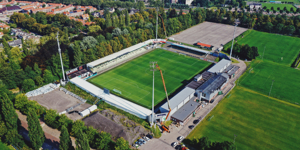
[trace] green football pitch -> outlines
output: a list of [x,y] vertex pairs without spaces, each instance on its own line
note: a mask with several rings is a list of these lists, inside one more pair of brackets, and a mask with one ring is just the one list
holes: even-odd
[[[118,93],[119,92],[121,96],[127,99],[143,106],[147,108],[151,108],[152,104],[152,78],[153,74],[150,68],[150,62],[155,61],[160,67],[163,73],[164,78],[167,89],[169,95],[177,89],[188,82],[185,81],[189,80],[209,66],[211,63],[194,58],[186,56],[160,49],[157,49],[111,70],[93,78],[89,80],[92,84],[109,89],[110,90]],[[166,98],[162,81],[159,71],[155,71],[155,106],[160,102]]]
[[281,35],[268,33],[252,30],[250,34],[239,40],[238,41],[239,44],[247,44],[251,46],[256,46],[258,47],[259,55],[257,59],[269,60],[273,62],[274,62],[288,66],[292,66],[291,65],[296,58],[298,53],[299,53],[300,42],[300,38]]
[[269,98],[265,95],[252,91],[240,86],[238,86],[212,110],[210,114],[191,132],[187,138],[187,141],[205,136],[206,136],[212,141],[234,141],[234,135],[237,135],[235,141],[237,148],[243,150],[276,149],[300,149],[299,141],[300,139],[300,132],[299,127],[300,121],[299,116],[300,110],[300,106],[292,104],[273,98]]
[[285,6],[289,12],[292,7],[295,12],[297,8],[295,7],[291,4],[278,4],[266,3],[262,3],[262,7],[266,6],[268,10],[269,8],[270,12],[271,10],[272,12],[271,7],[275,8],[273,9],[277,11],[279,11],[277,9],[279,6],[280,10],[282,10],[284,9]]

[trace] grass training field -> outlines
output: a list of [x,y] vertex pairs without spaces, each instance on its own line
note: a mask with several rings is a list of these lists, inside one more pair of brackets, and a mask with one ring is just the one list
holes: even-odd
[[[260,94],[240,86],[238,86],[212,110],[212,111],[190,134],[187,138],[188,141],[194,138],[199,138],[206,136],[212,141],[233,141],[235,135],[237,135],[235,142],[237,149],[245,150],[250,149],[291,149],[300,149],[299,141],[300,139],[300,132],[299,128],[300,120],[299,116],[300,110],[300,106],[292,104],[273,98],[269,98],[265,95]],[[208,119],[212,116],[214,116],[209,122]]]
[[[296,4],[300,2],[297,0],[277,0],[275,1],[288,2],[294,2],[294,4]],[[262,0],[250,0],[248,1],[253,1],[260,2]],[[268,0],[267,2],[269,2]]]
[[269,95],[270,90],[272,83],[273,79],[274,80],[270,96],[287,101],[292,103],[296,103],[300,104],[300,95],[298,91],[299,91],[300,87],[300,79],[299,74],[300,76],[300,70],[299,70],[279,64],[264,60],[263,63],[260,59],[256,61],[252,62],[250,67],[253,68],[248,71],[247,72],[240,80],[239,78],[239,83],[243,86],[250,89],[261,93],[267,95]]
[[262,7],[266,6],[268,10],[269,9],[271,12],[271,7],[275,8],[273,9],[277,11],[279,11],[277,9],[279,6],[280,10],[283,10],[285,6],[289,12],[291,8],[293,8],[295,12],[297,8],[290,4],[280,4],[266,3],[262,3]]
[[[92,83],[98,86],[107,88],[111,90],[111,91],[116,90],[121,91],[121,96],[126,98],[147,108],[151,108],[152,104],[152,71],[150,71],[150,61],[156,61],[160,67],[163,72],[164,77],[167,89],[169,95],[181,86],[187,83],[186,81],[190,79],[202,71],[212,63],[207,62],[194,58],[181,55],[161,49],[158,49],[153,51],[111,70],[89,80]],[[155,105],[162,101],[166,97],[163,86],[161,77],[159,71],[155,71]]]
[[[263,61],[264,60],[268,60],[288,66],[290,66],[296,58],[300,50],[299,48],[300,46],[300,38],[281,35],[268,33],[252,30],[251,33],[238,41],[239,44],[247,44],[251,46],[257,46],[259,51],[259,54],[258,59],[261,59],[263,54]],[[280,58],[283,57],[282,59]]]

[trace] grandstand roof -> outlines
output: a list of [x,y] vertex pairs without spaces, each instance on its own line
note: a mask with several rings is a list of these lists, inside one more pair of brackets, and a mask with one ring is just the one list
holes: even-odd
[[210,52],[208,51],[193,47],[180,44],[174,43],[168,41],[165,43],[170,44],[173,46],[176,46],[187,49],[199,52],[207,54],[208,53]]
[[125,111],[135,115],[141,118],[146,119],[147,117],[151,115],[152,111],[137,104],[131,102],[120,97],[116,96],[112,94],[105,94],[103,90],[96,86],[80,78],[76,77],[72,79],[71,78],[70,82],[76,85],[82,89],[86,91],[91,94],[101,98],[106,102],[112,105]]
[[120,51],[107,56],[94,61],[87,64],[87,67],[92,68],[107,61],[111,60],[125,54],[126,53],[130,52],[137,49],[149,44],[150,43],[151,43],[154,41],[151,39],[144,42],[140,43],[139,43],[130,47],[127,48]]
[[212,45],[202,43],[198,42],[197,41],[197,45],[207,47],[211,47]]

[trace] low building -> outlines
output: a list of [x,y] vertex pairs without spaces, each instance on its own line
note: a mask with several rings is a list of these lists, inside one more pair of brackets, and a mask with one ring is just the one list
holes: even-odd
[[0,10],[0,14],[7,15],[11,15],[15,12],[19,12],[23,10],[18,6],[10,6],[8,7],[4,7],[1,9]]
[[[17,47],[22,48],[22,40],[18,39],[13,41],[8,42],[8,45],[12,47]],[[1,42],[0,47],[3,47],[3,45]]]
[[56,14],[61,13],[68,12],[72,11],[75,7],[72,5],[70,5],[68,6],[56,9],[53,10],[53,13]]
[[240,67],[235,65],[231,65],[227,67],[224,71],[225,74],[226,72],[231,80],[232,77],[233,79],[235,75],[239,72],[240,68]]
[[260,3],[251,3],[253,4],[249,4],[250,10],[257,9],[255,10],[262,9],[262,4]]
[[208,70],[208,72],[215,73],[220,73],[224,71],[227,67],[231,65],[231,61],[229,60],[223,59],[217,63]]
[[93,12],[92,15],[97,18],[104,18],[104,10],[100,10],[99,12]]
[[177,123],[181,125],[185,125],[186,121],[187,123],[193,115],[194,114],[199,110],[200,110],[201,106],[200,103],[194,101],[194,100],[190,100],[178,110],[171,116],[171,120],[175,123]]
[[83,15],[85,11],[83,10],[76,10],[74,11],[68,12],[64,12],[63,14],[69,17],[74,17]]
[[199,42],[197,42],[196,45],[203,48],[212,49],[214,47],[211,45]]
[[[196,98],[194,97],[195,91],[195,90],[191,88],[187,87],[186,87],[183,89],[174,96],[169,100],[171,109],[170,116],[171,116],[178,110],[186,103],[191,99]],[[159,109],[161,113],[164,113],[169,112],[169,107],[167,102],[166,101]],[[164,119],[163,117],[161,121],[164,121],[165,117]],[[168,119],[170,119],[169,117]]]
[[88,20],[89,19],[89,15],[88,14],[85,14],[81,15],[81,18],[84,20]]
[[33,9],[32,8],[31,13],[41,12],[45,12],[46,13],[51,12],[54,8],[55,10],[56,6],[48,6],[50,7],[41,8]]
[[3,34],[4,36],[3,32],[0,32],[0,38],[2,38]]
[[1,30],[5,29],[9,29],[11,27],[7,25],[8,24],[0,23],[0,26]]
[[229,76],[225,73],[220,73],[215,75],[204,83],[196,90],[198,99],[202,100],[203,99],[209,101],[210,101],[216,97],[219,93],[219,92],[225,88],[229,80]]

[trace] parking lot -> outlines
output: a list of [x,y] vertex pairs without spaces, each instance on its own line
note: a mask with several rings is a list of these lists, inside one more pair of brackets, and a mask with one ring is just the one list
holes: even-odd
[[[208,22],[204,22],[181,32],[171,36],[176,41],[177,41],[193,45],[199,41],[203,43],[211,45],[217,48],[221,46],[221,44],[225,44],[229,42],[233,38],[234,26],[232,25],[227,25],[218,23]],[[236,27],[235,37],[239,36],[241,34],[247,30],[247,28]]]

